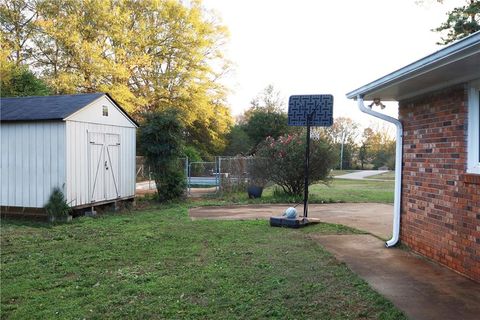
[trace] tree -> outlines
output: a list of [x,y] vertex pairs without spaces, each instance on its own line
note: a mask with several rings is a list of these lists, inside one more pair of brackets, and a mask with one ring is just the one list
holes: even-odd
[[263,141],[268,137],[277,138],[282,135],[288,133],[290,129],[287,124],[288,120],[287,114],[283,113],[266,111],[266,110],[259,109],[253,111],[250,116],[248,120],[243,127],[248,136],[252,142],[254,147]]
[[359,134],[359,125],[351,119],[347,117],[339,117],[334,120],[333,126],[321,128],[315,128],[315,131],[321,136],[325,137],[335,148],[336,152],[340,157],[342,146],[343,144],[343,155],[341,168],[345,169],[349,169],[353,167],[353,157],[357,150],[357,143],[356,141]]
[[214,14],[205,10],[198,0],[185,2],[178,0],[139,1],[131,0],[56,0],[8,0],[19,4],[28,3],[28,6],[14,6],[6,5],[2,7],[2,30],[15,30],[16,26],[25,25],[32,12],[36,15],[27,23],[34,26],[33,31],[10,36],[12,46],[18,47],[16,39],[21,39],[20,57],[28,56],[30,62],[56,94],[102,91],[110,93],[126,110],[139,119],[144,112],[169,110],[182,110],[182,121],[187,133],[185,137],[189,143],[205,154],[217,153],[225,147],[225,136],[232,122],[226,103],[226,88],[218,81],[229,68],[229,62],[223,57],[222,49],[227,38],[227,31]]
[[262,142],[268,137],[278,138],[278,137],[293,130],[288,125],[288,117],[284,110],[284,103],[282,98],[280,92],[271,85],[268,85],[262,92],[252,99],[250,108],[245,111],[239,122],[239,123],[250,139],[252,146],[252,152],[258,144]]
[[280,91],[276,90],[273,85],[270,84],[259,94],[254,98],[253,98],[251,102],[252,110],[260,109],[260,108],[266,111],[279,113],[284,112],[283,107],[284,109],[284,102],[282,97]]
[[11,48],[11,53],[10,57],[17,67],[18,66],[26,61],[30,55],[30,50],[28,41],[32,38],[36,30],[35,23],[38,16],[35,6],[35,1],[31,0],[2,0],[0,3],[0,29],[2,36],[2,47],[7,46]]
[[227,136],[227,146],[224,153],[226,155],[234,156],[239,155],[248,155],[252,147],[252,143],[248,135],[240,125],[236,125],[232,127],[230,132]]
[[139,129],[139,140],[140,148],[151,171],[157,187],[157,196],[159,201],[167,201],[176,199],[182,196],[185,190],[186,182],[184,171],[179,162],[179,158],[183,155],[184,140],[183,136],[184,128],[179,118],[179,113],[171,110],[160,112],[153,112],[146,114],[145,118]]
[[[36,95],[46,95],[50,94],[50,90],[44,82],[36,77],[28,68],[27,66],[16,63],[14,51],[7,41],[0,41],[1,45],[0,52],[0,96],[5,97]],[[1,40],[5,39],[3,33],[1,35]]]
[[334,144],[339,144],[343,141],[354,142],[359,134],[358,130],[359,126],[358,123],[354,122],[351,118],[345,117],[339,117],[334,119],[333,125],[329,127],[320,128],[315,130],[320,131],[320,134],[326,136],[324,137]]
[[[263,159],[264,166],[263,171],[268,179],[281,187],[286,194],[294,196],[301,196],[304,190],[304,168],[305,144],[305,134],[297,134],[284,135],[276,139],[269,137],[259,147],[255,157]],[[337,158],[331,145],[323,138],[311,139],[310,150],[309,185],[321,181],[327,181],[330,171],[336,162]]]
[[432,30],[438,32],[447,32],[446,37],[441,37],[441,41],[436,44],[445,45],[465,37],[475,32],[480,30],[480,1],[476,0],[467,0],[465,6],[457,7],[447,13],[448,19],[438,27]]
[[30,71],[24,66],[13,66],[6,70],[2,70],[0,77],[1,78],[0,83],[1,83],[0,96],[5,97],[30,96],[42,96],[49,95],[51,92],[47,85],[40,79],[39,79]]
[[366,144],[362,143],[362,144],[359,149],[358,156],[358,160],[360,161],[361,165],[361,169],[364,170],[364,165],[366,164],[367,158],[367,149]]
[[387,126],[380,127],[374,125],[364,130],[362,140],[362,146],[365,150],[363,155],[364,159],[364,163],[372,163],[374,168],[378,168],[382,166],[386,166],[393,170],[395,163],[395,150],[396,144],[395,140],[391,135]]

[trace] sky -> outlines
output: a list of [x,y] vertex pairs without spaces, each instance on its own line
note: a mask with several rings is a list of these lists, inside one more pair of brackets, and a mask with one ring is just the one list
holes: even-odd
[[[350,117],[364,127],[369,125],[371,117],[360,112],[354,101],[346,98],[345,94],[443,48],[435,43],[440,40],[440,34],[430,31],[445,21],[447,12],[456,6],[463,5],[464,0],[444,0],[442,4],[432,0],[345,0],[341,1],[313,0],[203,0],[204,7],[215,12],[229,29],[230,38],[226,48],[226,57],[233,62],[233,71],[222,80],[232,91],[228,98],[233,116],[239,115],[250,106],[250,101],[271,83],[284,97],[286,111],[289,96],[295,94],[334,94],[334,117]],[[389,102],[384,112],[395,117],[398,113],[397,103]]]

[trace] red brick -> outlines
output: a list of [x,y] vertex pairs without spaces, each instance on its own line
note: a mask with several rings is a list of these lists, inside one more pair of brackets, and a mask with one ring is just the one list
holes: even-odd
[[404,126],[403,153],[402,210],[401,241],[412,249],[453,269],[475,280],[480,282],[480,231],[480,175],[466,174],[466,162],[467,156],[466,141],[468,93],[464,84],[400,102],[399,117]]

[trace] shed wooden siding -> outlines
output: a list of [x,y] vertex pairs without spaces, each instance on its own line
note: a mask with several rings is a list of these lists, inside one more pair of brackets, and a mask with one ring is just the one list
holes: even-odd
[[[104,125],[109,125],[136,128],[135,123],[131,120],[128,117],[123,111],[118,108],[116,104],[105,95],[104,95],[78,111],[65,118],[66,121],[73,120],[71,121],[94,123]],[[103,106],[107,106],[108,116],[103,115]]]
[[66,174],[65,157],[66,153],[65,146],[65,123],[57,121],[40,121],[42,122],[0,123],[1,157],[0,182],[0,205],[5,206],[32,207],[43,207],[47,201],[54,187],[65,188]]
[[67,121],[66,131],[67,143],[67,182],[66,195],[69,202],[71,202],[71,206],[80,206],[91,202],[89,191],[89,178],[88,137],[88,132],[118,134],[120,137],[120,197],[130,197],[135,195],[135,152],[136,144],[135,135],[136,129],[133,127],[126,127],[107,125],[103,125],[83,122],[71,121]]

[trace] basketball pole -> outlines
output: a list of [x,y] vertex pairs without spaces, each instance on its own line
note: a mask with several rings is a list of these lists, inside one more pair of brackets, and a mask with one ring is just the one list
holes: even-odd
[[316,108],[315,108],[313,112],[311,114],[307,115],[307,122],[306,143],[305,163],[304,180],[304,211],[303,215],[305,219],[308,217],[308,196],[309,174],[309,167],[310,145],[310,120]]

